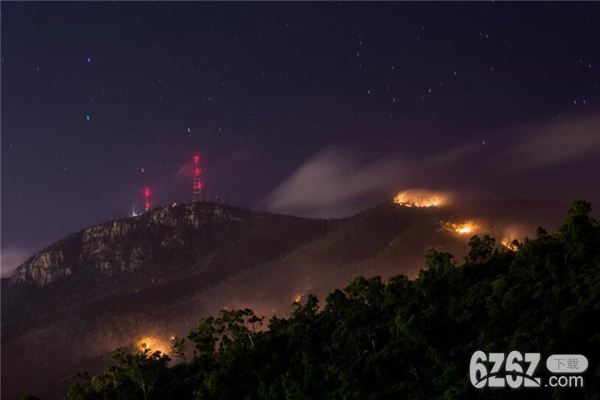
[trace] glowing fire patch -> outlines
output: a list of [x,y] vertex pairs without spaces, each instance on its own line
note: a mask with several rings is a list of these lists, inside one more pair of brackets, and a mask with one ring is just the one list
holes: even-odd
[[139,351],[143,351],[148,350],[152,352],[158,351],[167,355],[170,349],[169,344],[155,337],[148,336],[144,337],[136,342],[136,346]]
[[515,242],[514,244],[514,239],[503,238],[501,242],[502,246],[503,246],[507,249],[514,252],[518,250],[518,246]]
[[444,228],[456,234],[461,235],[465,235],[474,234],[478,232],[480,228],[475,222],[471,221],[467,221],[462,223],[457,223],[447,222],[443,224]]
[[502,239],[500,243],[506,249],[512,252],[518,251],[520,243],[526,238],[528,232],[531,232],[527,226],[519,225],[506,226],[501,235]]
[[419,208],[424,207],[437,207],[446,205],[449,201],[449,196],[443,193],[417,189],[412,189],[410,190],[406,190],[399,193],[393,199],[394,203],[404,207],[415,207]]
[[294,302],[295,304],[299,304],[302,300],[302,296],[303,295],[299,294],[294,297]]

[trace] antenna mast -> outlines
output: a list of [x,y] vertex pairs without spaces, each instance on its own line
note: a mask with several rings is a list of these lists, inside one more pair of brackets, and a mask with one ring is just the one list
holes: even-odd
[[196,154],[193,158],[194,168],[194,176],[192,190],[192,202],[202,201],[202,194],[203,184],[200,177],[202,171],[199,165],[200,160],[200,156]]
[[150,188],[146,187],[143,192],[144,196],[144,202],[145,212],[147,212],[150,210],[151,206],[150,200],[151,192]]

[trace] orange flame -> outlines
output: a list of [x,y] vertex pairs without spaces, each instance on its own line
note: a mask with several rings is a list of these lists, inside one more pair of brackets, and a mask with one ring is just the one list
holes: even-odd
[[518,250],[518,246],[515,242],[514,244],[515,239],[503,238],[501,242],[502,245],[507,249],[513,252],[517,251]]
[[404,207],[415,207],[419,208],[424,207],[437,207],[446,205],[449,201],[449,195],[439,192],[434,192],[426,190],[414,189],[409,190],[401,191],[394,197],[393,202]]
[[513,252],[517,251],[519,247],[517,243],[513,243],[516,241],[518,242],[524,240],[529,229],[525,226],[521,225],[512,225],[505,228],[503,232],[501,242],[502,246],[508,250]]
[[146,336],[136,342],[136,346],[139,351],[143,351],[148,350],[152,352],[158,351],[167,355],[170,349],[170,345],[159,339],[155,337],[150,336]]
[[481,229],[480,226],[473,221],[466,221],[462,223],[457,223],[447,222],[443,224],[443,227],[448,230],[459,235],[463,235],[474,234],[478,232]]

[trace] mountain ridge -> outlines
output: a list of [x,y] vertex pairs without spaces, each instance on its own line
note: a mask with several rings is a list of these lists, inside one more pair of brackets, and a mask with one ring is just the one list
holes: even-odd
[[[15,283],[33,283],[39,286],[44,286],[55,280],[70,276],[74,271],[69,265],[60,271],[50,267],[63,264],[91,263],[93,267],[109,275],[136,269],[142,264],[148,262],[148,257],[144,260],[139,252],[140,247],[133,248],[127,260],[120,260],[115,269],[107,259],[95,257],[104,250],[106,245],[115,245],[114,240],[132,233],[137,233],[145,227],[155,229],[159,227],[178,227],[182,230],[188,228],[200,229],[209,227],[213,223],[218,222],[222,223],[241,222],[250,218],[259,219],[268,215],[272,217],[297,221],[325,221],[278,214],[270,214],[258,212],[251,212],[235,207],[222,205],[210,202],[199,202],[187,204],[160,207],[135,217],[118,219],[92,226],[71,234],[39,251],[30,257],[14,271],[9,280]],[[173,238],[165,238],[161,245],[166,247],[175,243],[168,243],[167,240],[182,241],[180,235],[186,232],[176,231]],[[69,253],[70,247],[78,247],[80,251],[74,257]],[[114,242],[105,243],[106,239],[112,239]],[[69,247],[64,248],[68,242]],[[129,264],[124,263],[129,260]]]

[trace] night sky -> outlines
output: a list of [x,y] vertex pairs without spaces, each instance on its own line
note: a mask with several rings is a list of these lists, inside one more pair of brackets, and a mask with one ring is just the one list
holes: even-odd
[[2,3],[2,250],[5,270],[34,251],[71,232],[142,209],[142,188],[151,186],[154,206],[191,200],[190,158],[198,151],[202,157],[205,197],[252,209],[312,216],[340,216],[381,202],[404,187],[434,188],[494,197],[525,196],[569,201],[579,198],[600,202],[600,3],[571,4],[307,3],[303,4],[251,3]]

